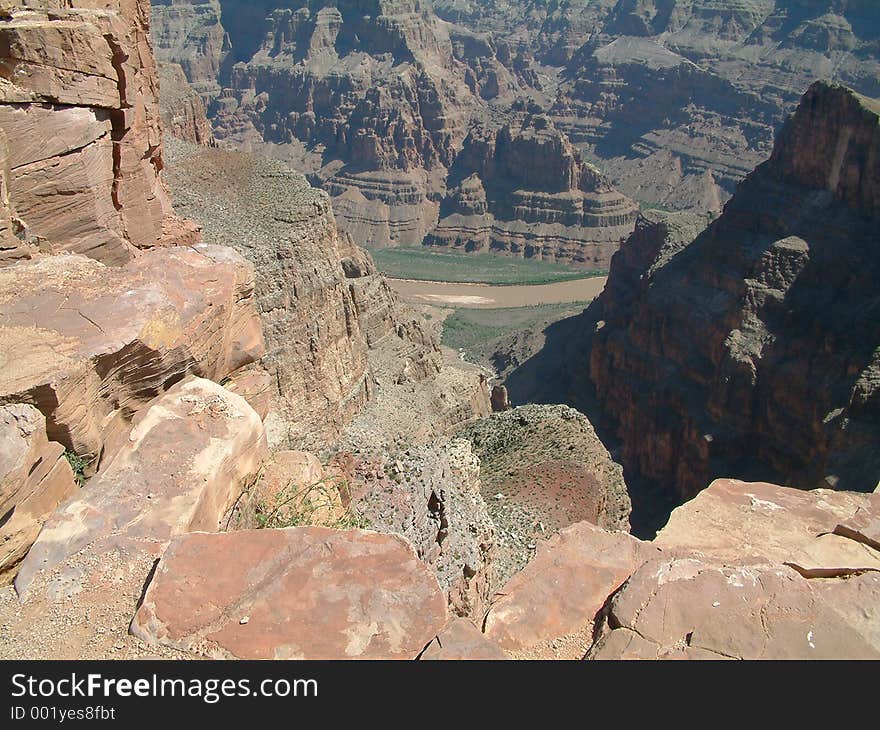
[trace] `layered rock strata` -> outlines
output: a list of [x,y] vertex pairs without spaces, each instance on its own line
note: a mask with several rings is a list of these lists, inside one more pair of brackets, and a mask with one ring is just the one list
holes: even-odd
[[600,400],[621,438],[623,469],[659,482],[682,497],[691,496],[716,475],[773,480],[806,488],[824,486],[863,491],[873,490],[880,480],[880,465],[875,448],[878,438],[878,344],[878,262],[874,253],[878,215],[878,103],[838,86],[816,83],[779,135],[773,154],[742,183],[720,218],[692,240],[678,219],[657,215],[644,221],[615,258],[608,285],[590,318],[601,320],[593,341],[589,369]]
[[443,203],[439,224],[426,239],[424,243],[473,251],[494,251],[516,256],[566,262],[593,270],[607,270],[611,257],[632,229],[639,209],[633,202],[615,191],[608,180],[594,167],[583,161],[565,135],[557,130],[546,117],[522,114],[499,130],[479,128],[470,133],[450,175],[448,194]]
[[48,436],[90,460],[101,455],[104,444],[117,423],[126,423],[144,404],[190,373],[218,380],[263,355],[263,341],[253,297],[253,267],[231,249],[200,244],[194,247],[159,248],[141,253],[124,267],[111,267],[81,255],[49,256],[0,269],[0,339],[3,343],[0,403],[30,403],[45,415]]
[[7,174],[3,198],[7,203],[2,228],[34,240],[33,249],[82,253],[108,264],[126,263],[139,248],[198,240],[195,228],[174,216],[160,173],[164,165],[158,101],[158,82],[150,46],[148,5],[145,1],[130,7],[114,3],[100,9],[67,7],[64,3],[47,2],[36,7],[12,6],[0,21],[0,127],[5,135]]

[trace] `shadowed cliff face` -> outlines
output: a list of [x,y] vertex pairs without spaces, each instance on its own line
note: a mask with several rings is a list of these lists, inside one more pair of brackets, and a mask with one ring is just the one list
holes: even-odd
[[593,313],[597,323],[588,367],[600,402],[621,441],[621,455],[626,472],[657,480],[680,497],[690,497],[719,474],[771,479],[805,488],[823,486],[871,492],[878,484],[880,468],[876,447],[880,433],[880,292],[877,244],[880,127],[877,103],[840,86],[818,83],[811,88],[779,136],[772,156],[743,182],[719,219],[689,242],[675,235],[674,218],[658,214],[641,220],[634,235],[615,257],[609,282]]

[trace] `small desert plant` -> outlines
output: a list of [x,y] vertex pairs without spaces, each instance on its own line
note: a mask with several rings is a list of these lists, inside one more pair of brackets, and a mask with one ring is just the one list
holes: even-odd
[[89,464],[84,458],[73,451],[68,449],[64,451],[64,456],[67,460],[73,472],[77,486],[82,488],[86,479],[85,470]]
[[339,494],[347,491],[347,482],[340,478],[328,477],[304,486],[289,482],[274,494],[264,495],[256,488],[262,475],[258,475],[241,499],[235,521],[237,529],[281,528],[318,525],[338,529],[366,529],[370,522],[351,506],[344,509],[340,507]]

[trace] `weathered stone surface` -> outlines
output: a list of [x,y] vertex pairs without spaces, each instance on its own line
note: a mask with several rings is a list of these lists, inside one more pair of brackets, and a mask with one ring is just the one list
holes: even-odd
[[195,228],[174,216],[161,177],[163,158],[157,95],[158,81],[149,40],[149,3],[145,0],[123,4],[115,0],[99,8],[85,7],[70,8],[59,2],[12,5],[0,24],[0,65],[4,68],[0,97],[0,125],[7,138],[24,142],[12,146],[8,187],[10,210],[42,241],[42,248],[53,251],[74,251],[111,264],[125,263],[138,248],[199,239]]
[[880,571],[880,552],[866,545],[835,534],[825,534],[818,537],[794,553],[785,563],[807,578],[844,576],[871,571]]
[[48,441],[45,430],[45,418],[32,406],[21,404],[0,407],[0,517],[0,584],[10,582],[17,566],[37,536],[42,525],[59,503],[76,491],[74,475],[64,455],[64,447],[60,444]]
[[191,248],[162,248],[144,252],[124,267],[110,267],[79,255],[52,256],[0,269],[0,335],[3,345],[0,403],[28,402],[37,407],[46,416],[48,436],[83,455],[99,456],[104,439],[104,421],[116,411],[129,419],[144,403],[190,372],[217,380],[263,355],[263,340],[253,301],[253,268],[231,249],[204,245]]
[[[625,471],[661,483],[679,498],[689,498],[718,475],[854,491],[872,491],[880,480],[878,388],[880,381],[880,319],[869,315],[880,295],[876,237],[877,142],[880,129],[877,104],[842,87],[819,82],[812,87],[779,136],[773,156],[742,183],[719,219],[690,241],[640,246],[638,234],[625,244],[614,263],[608,286],[588,316],[599,321],[593,334],[589,368],[599,399],[622,441],[621,458]],[[616,284],[621,273],[630,284]]]
[[880,493],[876,492],[868,497],[868,505],[859,508],[853,516],[835,527],[834,532],[855,541],[861,542],[875,549],[880,550]]
[[480,468],[468,441],[454,440],[374,456],[339,453],[334,465],[351,490],[351,507],[366,520],[372,529],[402,535],[413,545],[419,557],[434,570],[454,614],[479,619],[484,613],[495,586],[492,568],[496,535],[480,491]]
[[752,483],[719,478],[695,497],[673,511],[667,524],[658,533],[653,543],[666,552],[682,555],[694,555],[704,560],[730,564],[785,563],[801,550],[812,544],[820,534],[833,532],[840,522],[847,520],[866,506],[869,496],[823,489],[806,491],[764,483]]
[[[164,553],[131,625],[131,632],[149,643],[161,643],[220,658],[263,659],[415,659],[447,621],[445,600],[431,571],[417,558],[411,546],[400,537],[364,531],[343,531],[309,527],[280,530],[258,530],[219,534],[194,533],[177,538]],[[219,574],[212,569],[219,563],[225,567]]]
[[657,550],[625,533],[609,533],[584,521],[566,528],[539,546],[537,554],[528,565],[502,588],[486,617],[485,634],[506,650],[527,657],[581,658],[591,645],[595,621],[607,600],[643,562],[658,554]]
[[496,644],[488,639],[470,620],[458,617],[454,619],[442,629],[420,657],[421,660],[504,660],[508,659],[506,653]]
[[[266,453],[264,429],[260,418],[240,396],[230,393],[212,381],[190,376],[140,410],[135,416],[128,439],[81,492],[63,505],[48,521],[21,566],[15,582],[19,594],[25,594],[38,572],[49,572],[83,551],[93,556],[116,551],[132,563],[144,552],[157,554],[175,535],[196,530],[218,530],[247,479],[255,474]],[[72,580],[82,587],[90,576],[80,575]]]
[[[858,609],[852,604],[843,606],[834,592],[841,580],[825,586],[822,581],[808,580],[789,568],[766,566],[725,567],[707,564],[695,559],[665,559],[645,563],[629,580],[623,590],[612,600],[608,621],[613,630],[597,643],[589,658],[727,658],[762,659],[878,658],[880,647],[876,642],[876,630],[864,632],[860,626],[847,620],[846,614]],[[880,581],[864,585],[859,600],[867,599],[863,606],[872,610],[880,593]]]

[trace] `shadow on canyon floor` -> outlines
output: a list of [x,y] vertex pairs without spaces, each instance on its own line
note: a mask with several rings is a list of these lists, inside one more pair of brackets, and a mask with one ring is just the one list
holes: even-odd
[[[600,439],[619,464],[619,443],[612,426],[602,414],[589,373],[589,365],[593,334],[600,317],[600,305],[593,303],[582,314],[557,321],[544,329],[545,341],[544,347],[510,374],[505,381],[511,403],[516,406],[530,403],[549,404],[562,403],[576,408],[588,417]],[[624,475],[632,502],[631,533],[642,539],[652,539],[657,531],[665,525],[671,512],[678,504],[662,486],[630,474],[625,470]]]

